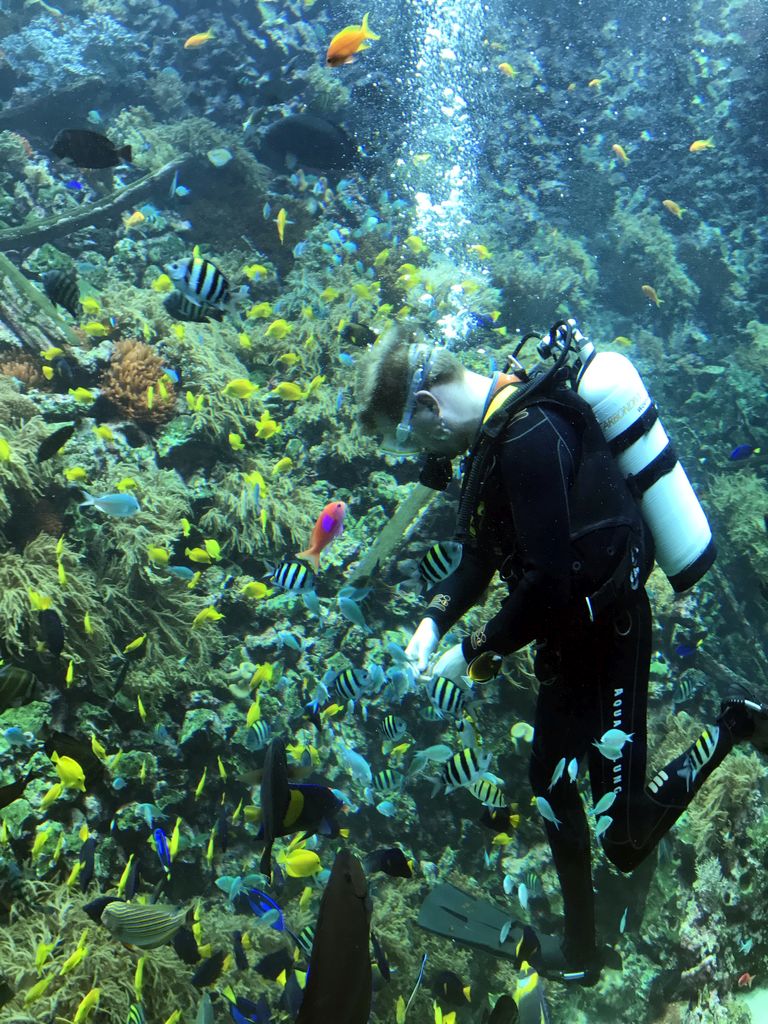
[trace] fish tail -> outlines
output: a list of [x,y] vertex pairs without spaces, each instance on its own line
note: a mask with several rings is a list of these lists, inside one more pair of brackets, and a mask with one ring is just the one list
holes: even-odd
[[363,30],[364,37],[370,39],[379,40],[381,37],[373,32],[369,27],[368,22],[369,12],[366,12],[363,17],[361,26]]
[[319,552],[315,552],[311,549],[307,549],[296,554],[296,557],[308,561],[313,565],[315,572],[318,572],[320,567],[320,556]]

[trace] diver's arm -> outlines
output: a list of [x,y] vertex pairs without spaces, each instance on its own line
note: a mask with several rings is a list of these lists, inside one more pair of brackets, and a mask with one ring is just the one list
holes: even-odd
[[438,584],[427,594],[428,603],[422,617],[433,619],[441,637],[479,600],[490,583],[497,566],[494,562],[485,557],[476,549],[465,545],[459,566],[452,574]]
[[571,548],[569,530],[568,494],[573,482],[580,452],[580,443],[576,431],[562,416],[548,409],[534,407],[527,409],[528,415],[512,425],[500,449],[499,460],[523,569],[520,580],[494,617],[464,640],[462,650],[468,662],[485,650],[506,654],[523,647],[546,631],[569,602],[571,593]]

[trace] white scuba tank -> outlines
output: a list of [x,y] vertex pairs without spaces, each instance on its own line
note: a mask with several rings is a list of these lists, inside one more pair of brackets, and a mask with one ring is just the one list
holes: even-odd
[[715,560],[716,551],[706,516],[660,421],[656,409],[639,374],[628,358],[616,352],[596,353],[591,343],[575,328],[572,337],[579,349],[583,367],[577,378],[577,392],[591,407],[624,476],[640,504],[642,515],[654,538],[657,561],[677,594],[690,589],[706,572]]

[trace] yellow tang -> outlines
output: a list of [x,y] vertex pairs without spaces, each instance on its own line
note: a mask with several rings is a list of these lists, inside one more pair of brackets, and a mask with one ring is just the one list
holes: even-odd
[[299,878],[305,878],[316,874],[322,870],[322,864],[318,855],[314,851],[303,849],[296,849],[283,856],[281,863],[290,877]]

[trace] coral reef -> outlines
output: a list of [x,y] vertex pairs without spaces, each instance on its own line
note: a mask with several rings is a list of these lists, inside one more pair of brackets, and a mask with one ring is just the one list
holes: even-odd
[[164,374],[163,360],[151,346],[134,339],[125,339],[116,343],[107,370],[102,379],[102,393],[115,405],[123,416],[135,422],[156,427],[170,420],[175,414],[177,392],[175,383]]

